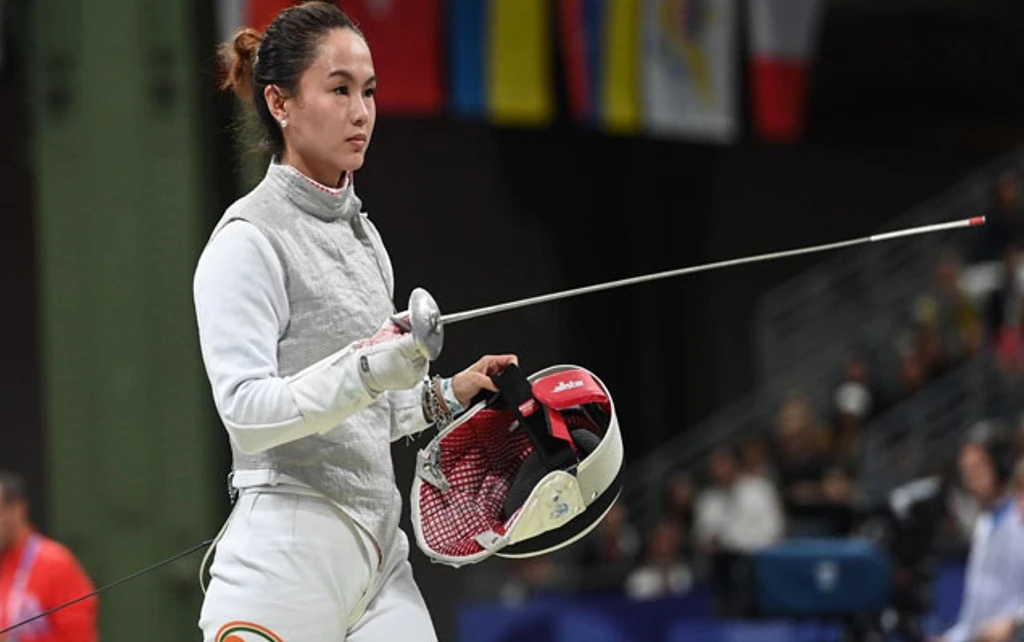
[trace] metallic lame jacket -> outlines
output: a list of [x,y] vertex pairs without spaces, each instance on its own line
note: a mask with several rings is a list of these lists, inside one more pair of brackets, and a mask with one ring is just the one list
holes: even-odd
[[[241,219],[254,225],[270,243],[284,270],[289,319],[278,343],[278,376],[288,379],[356,341],[372,336],[393,311],[393,269],[379,234],[364,212],[351,181],[339,192],[322,187],[290,167],[272,163],[260,184],[226,211],[213,234],[232,221]],[[421,388],[405,391],[403,408],[395,409],[398,393],[387,393],[371,399],[351,376],[339,396],[359,401],[360,409],[329,429],[253,454],[245,454],[232,439],[234,477],[245,476],[247,485],[284,479],[297,481],[316,490],[334,502],[369,532],[384,553],[390,550],[397,532],[402,503],[394,478],[390,447],[392,439],[427,427],[418,403]]]

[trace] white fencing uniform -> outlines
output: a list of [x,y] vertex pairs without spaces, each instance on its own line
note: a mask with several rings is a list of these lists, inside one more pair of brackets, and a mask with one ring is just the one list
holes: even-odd
[[393,311],[393,271],[381,239],[365,214],[350,182],[338,191],[319,185],[290,167],[271,162],[263,182],[229,208],[214,231],[195,271],[194,294],[203,356],[217,408],[231,438],[234,486],[243,491],[218,543],[200,623],[206,641],[273,640],[328,642],[397,639],[428,642],[436,639],[426,608],[412,578],[407,537],[397,528],[402,507],[390,454],[391,441],[429,427],[422,410],[422,385],[406,391],[370,395],[359,376],[354,343],[371,336]]
[[267,489],[255,488],[243,490],[219,543],[211,572],[214,579],[209,588],[200,621],[205,642],[218,640],[217,634],[233,623],[256,623],[286,641],[348,640],[354,642],[385,642],[391,640],[435,640],[431,620],[412,576],[408,555],[408,539],[400,532],[392,550],[381,562],[372,538],[331,502],[299,487],[280,486]]

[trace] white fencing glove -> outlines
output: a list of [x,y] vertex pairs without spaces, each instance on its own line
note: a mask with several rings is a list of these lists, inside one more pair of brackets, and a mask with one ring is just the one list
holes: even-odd
[[429,361],[416,345],[414,336],[389,318],[372,337],[360,342],[358,350],[358,369],[364,386],[374,395],[390,390],[403,390],[413,388],[427,377],[429,369]]

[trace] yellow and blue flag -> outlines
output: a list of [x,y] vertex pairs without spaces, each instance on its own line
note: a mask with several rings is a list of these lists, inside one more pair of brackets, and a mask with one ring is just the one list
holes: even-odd
[[559,0],[562,49],[570,109],[575,120],[616,133],[634,133],[640,127],[639,83],[639,41],[640,35],[639,0]]
[[453,111],[460,116],[487,120],[502,125],[543,126],[554,119],[556,107],[554,86],[551,29],[553,5],[549,0],[452,0],[450,4],[449,26],[450,48],[450,97]]

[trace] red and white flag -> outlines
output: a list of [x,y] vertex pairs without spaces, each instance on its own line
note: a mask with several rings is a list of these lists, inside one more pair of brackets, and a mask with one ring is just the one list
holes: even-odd
[[358,25],[370,44],[378,83],[376,98],[378,112],[383,115],[404,115],[427,116],[440,114],[444,105],[442,32],[443,0],[339,0],[335,2]]
[[814,56],[825,0],[749,0],[749,32],[752,63],[751,74],[754,129],[762,138],[782,142],[798,140],[803,134],[807,99],[809,71]]
[[[349,15],[365,35],[370,44],[378,80],[377,105],[380,114],[438,115],[443,107],[442,69],[444,60],[442,48],[442,0],[335,0],[335,4]],[[229,41],[241,27],[252,27],[263,32],[281,10],[300,2],[296,0],[218,0],[218,27],[221,41]]]

